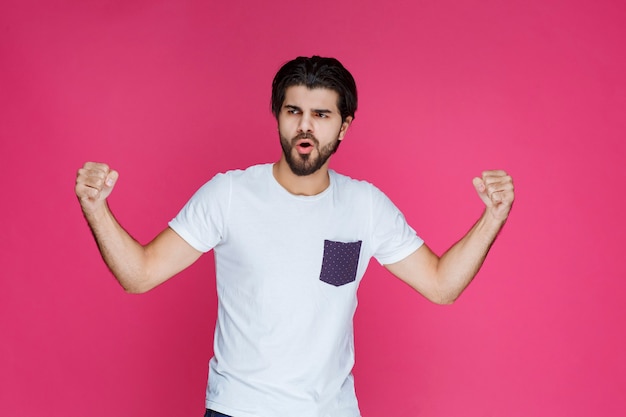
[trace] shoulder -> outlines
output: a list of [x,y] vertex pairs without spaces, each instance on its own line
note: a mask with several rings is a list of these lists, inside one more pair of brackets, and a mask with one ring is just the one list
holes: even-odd
[[227,178],[231,181],[236,182],[244,181],[245,182],[249,181],[262,180],[266,179],[271,171],[271,164],[260,164],[251,166],[245,169],[236,169],[230,170],[220,174],[217,174],[214,178],[218,177],[223,177]]
[[337,193],[342,201],[348,201],[354,205],[362,208],[369,207],[375,216],[383,216],[387,214],[393,214],[394,216],[400,211],[390,198],[382,191],[378,187],[367,181],[354,179],[348,176],[337,173],[333,171],[329,171],[333,176],[336,186]]
[[341,193],[351,193],[362,194],[376,198],[384,197],[384,193],[377,187],[373,184],[365,180],[355,179],[346,175],[338,173],[332,170],[329,170],[333,183]]
[[204,184],[202,188],[222,188],[225,186],[230,187],[234,184],[253,181],[262,179],[266,177],[267,173],[270,169],[269,164],[252,165],[245,169],[236,169],[230,170],[216,174],[208,181]]

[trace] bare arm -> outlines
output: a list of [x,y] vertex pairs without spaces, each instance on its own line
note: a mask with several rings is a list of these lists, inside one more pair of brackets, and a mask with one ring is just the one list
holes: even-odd
[[485,204],[485,210],[482,216],[463,238],[454,245],[440,257],[435,254],[425,245],[420,248],[403,260],[393,264],[384,265],[390,272],[407,283],[431,301],[441,304],[449,304],[455,301],[476,275],[483,263],[490,248],[507,219],[514,200],[514,189],[511,177],[505,171],[485,171],[481,178],[474,178],[474,185],[478,194]]
[[166,228],[153,240],[145,246],[140,244],[127,233],[115,218],[106,201],[112,190],[119,176],[117,172],[112,170],[105,164],[87,162],[77,173],[75,191],[81,205],[82,210],[96,241],[104,261],[125,290],[134,293],[145,292],[157,286],[196,261],[202,253],[193,248],[170,228]]

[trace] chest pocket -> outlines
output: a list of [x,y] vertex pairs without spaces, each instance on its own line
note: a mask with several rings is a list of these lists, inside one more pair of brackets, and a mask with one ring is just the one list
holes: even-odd
[[320,280],[328,284],[338,287],[349,283],[355,281],[356,277],[359,260],[362,241],[350,242],[343,242],[324,240],[324,250],[322,266],[320,274]]

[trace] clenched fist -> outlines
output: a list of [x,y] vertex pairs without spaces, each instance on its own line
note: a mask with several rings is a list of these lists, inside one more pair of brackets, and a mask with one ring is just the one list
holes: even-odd
[[105,205],[105,200],[110,194],[119,176],[117,172],[110,169],[108,165],[103,163],[87,162],[77,173],[75,192],[78,198],[84,213],[86,214],[94,212]]
[[511,209],[514,199],[514,187],[512,179],[505,171],[499,170],[484,171],[481,178],[474,178],[473,183],[478,194],[484,203],[487,211],[495,220],[503,222],[506,220]]

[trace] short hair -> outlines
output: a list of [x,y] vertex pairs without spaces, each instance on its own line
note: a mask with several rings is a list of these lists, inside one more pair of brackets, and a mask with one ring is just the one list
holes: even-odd
[[277,118],[283,105],[287,88],[294,86],[305,86],[310,89],[319,88],[324,88],[336,91],[339,97],[337,105],[343,121],[349,116],[354,118],[357,107],[357,92],[355,80],[349,71],[335,58],[313,56],[311,57],[299,57],[284,64],[279,70],[273,80],[272,87],[271,107],[273,115]]

